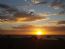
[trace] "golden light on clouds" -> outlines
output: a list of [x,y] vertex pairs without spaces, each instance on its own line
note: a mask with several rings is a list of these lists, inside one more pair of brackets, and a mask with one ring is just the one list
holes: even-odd
[[33,0],[31,1],[35,4],[39,3],[39,0]]
[[39,16],[49,16],[48,13],[38,13]]
[[27,20],[29,18],[18,18],[17,17],[16,22],[21,22]]

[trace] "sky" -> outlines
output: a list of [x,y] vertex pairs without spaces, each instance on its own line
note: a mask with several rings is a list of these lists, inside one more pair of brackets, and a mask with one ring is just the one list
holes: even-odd
[[[0,0],[0,4],[4,4],[4,5],[7,5],[11,7],[16,8],[19,12],[26,11],[27,13],[33,12],[35,15],[42,17],[42,19],[35,18],[35,16],[33,16],[34,18],[31,17],[31,18],[30,18],[30,16],[28,18],[30,18],[30,21],[26,21],[27,22],[23,21],[23,22],[19,22],[18,20],[17,22],[13,22],[11,23],[11,22],[0,22],[0,28],[4,28],[4,27],[8,29],[10,28],[11,29],[11,27],[13,27],[13,26],[19,26],[24,24],[29,24],[29,25],[36,25],[36,26],[59,26],[59,25],[62,25],[62,24],[65,25],[65,0]],[[58,24],[58,22],[63,22],[63,23]],[[31,21],[31,19],[33,19],[33,21]],[[44,16],[45,18],[43,18]],[[35,21],[34,19],[36,19]],[[28,19],[27,19],[28,20]],[[37,19],[38,19],[38,20]]]

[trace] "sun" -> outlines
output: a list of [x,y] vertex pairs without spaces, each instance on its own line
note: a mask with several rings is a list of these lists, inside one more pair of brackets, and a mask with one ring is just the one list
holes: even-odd
[[41,31],[37,31],[36,34],[38,35],[42,35],[43,32]]
[[44,31],[41,29],[37,29],[35,33],[35,34],[37,38],[37,39],[41,39],[43,34],[44,35],[45,35],[45,31]]
[[46,32],[41,29],[36,29],[35,31],[35,35],[42,35]]

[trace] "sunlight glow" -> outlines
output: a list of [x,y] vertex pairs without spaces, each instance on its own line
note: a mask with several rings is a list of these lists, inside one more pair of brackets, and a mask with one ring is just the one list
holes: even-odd
[[35,29],[35,35],[44,35],[45,33],[45,31],[41,29]]
[[42,32],[40,31],[37,32],[38,35],[42,35]]
[[21,22],[27,20],[29,18],[17,18],[16,20],[17,22]]

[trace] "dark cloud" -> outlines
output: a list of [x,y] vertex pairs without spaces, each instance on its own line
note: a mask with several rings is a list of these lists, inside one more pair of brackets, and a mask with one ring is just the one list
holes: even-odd
[[46,4],[50,3],[50,5],[49,6],[54,8],[55,9],[60,9],[58,8],[64,9],[57,14],[62,15],[64,15],[65,13],[65,0],[53,0],[52,2],[48,2],[48,0],[32,0],[34,4],[35,2],[35,5],[42,4]]
[[32,15],[32,13],[27,14],[22,12],[22,13],[17,14],[16,17],[16,21],[33,21],[37,20],[46,19],[46,17],[44,17],[46,16],[42,17],[36,15]]
[[59,15],[65,15],[65,10],[61,11],[60,10]]
[[54,0],[51,4],[52,7],[55,6],[62,8],[64,5],[64,3],[60,0]]
[[56,23],[58,24],[65,24],[65,21],[60,21],[58,22]]
[[0,7],[3,8],[9,9],[10,7],[6,5],[2,4],[0,4]]
[[[46,17],[41,17],[36,15],[32,12],[28,13],[24,11],[19,12],[19,11],[6,5],[0,5],[0,19],[4,21],[20,21],[18,20],[22,21],[32,21],[37,20],[46,19]],[[26,19],[24,19],[24,18],[25,18]],[[23,19],[23,20],[22,20],[22,19]]]
[[65,14],[65,0],[54,0],[51,4],[50,6],[53,7],[57,8],[55,7],[60,8],[64,9],[58,13],[62,15]]
[[0,19],[3,20],[8,20],[12,19],[13,21],[14,17],[14,16],[17,11],[17,10],[8,6],[9,5],[0,4]]

